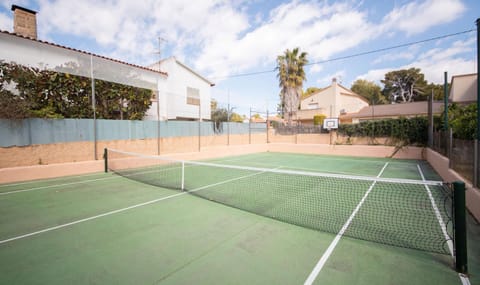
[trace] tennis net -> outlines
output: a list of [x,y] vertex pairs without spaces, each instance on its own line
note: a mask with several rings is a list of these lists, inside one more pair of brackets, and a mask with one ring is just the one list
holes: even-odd
[[219,164],[195,161],[182,161],[160,157],[113,150],[109,149],[106,155],[108,169],[127,178],[156,186],[188,192],[193,195],[267,217],[308,228],[385,244],[444,254],[451,254],[448,244],[452,233],[451,216],[450,191],[441,181],[431,181],[372,177],[261,168]]

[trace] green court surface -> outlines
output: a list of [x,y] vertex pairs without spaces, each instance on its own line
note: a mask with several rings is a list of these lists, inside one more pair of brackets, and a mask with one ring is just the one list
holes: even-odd
[[[453,261],[431,204],[438,204],[439,210],[448,209],[436,186],[408,186],[384,182],[356,181],[340,178],[297,176],[301,172],[422,180],[440,180],[432,168],[425,161],[342,157],[279,153],[261,153],[210,160],[215,166],[197,165],[185,166],[183,174],[176,165],[121,170],[117,174],[112,172],[19,183],[0,186],[0,284],[437,284],[462,284],[462,280],[453,268]],[[468,236],[470,284],[480,284],[480,226],[469,216],[468,223]],[[157,180],[175,183],[183,175],[186,191],[161,188]],[[253,169],[222,169],[218,165],[249,166]],[[295,175],[274,171],[295,170]],[[273,169],[273,173],[258,169]],[[443,219],[448,220],[448,215],[441,214]]]

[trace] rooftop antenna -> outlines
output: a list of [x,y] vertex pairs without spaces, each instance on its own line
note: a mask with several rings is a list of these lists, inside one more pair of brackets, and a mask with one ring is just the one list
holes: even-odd
[[159,37],[158,38],[158,51],[154,53],[158,54],[158,71],[162,71],[160,69],[161,53],[161,46],[162,42],[168,42],[165,38]]

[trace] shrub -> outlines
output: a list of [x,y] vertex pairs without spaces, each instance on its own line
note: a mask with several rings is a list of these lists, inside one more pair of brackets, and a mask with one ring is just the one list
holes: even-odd
[[322,125],[323,125],[324,120],[326,117],[326,116],[322,114],[320,115],[314,115],[313,119],[313,123],[315,126]]
[[407,144],[414,144],[425,145],[428,140],[428,119],[424,117],[415,117],[413,118],[409,118],[387,119],[375,121],[365,121],[358,124],[340,124],[338,130],[339,134],[345,135],[349,138],[353,136],[362,137],[368,137],[372,138],[379,137],[388,137],[394,141],[400,141]]

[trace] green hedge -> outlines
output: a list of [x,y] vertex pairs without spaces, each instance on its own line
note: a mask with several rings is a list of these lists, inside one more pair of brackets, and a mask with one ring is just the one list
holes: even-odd
[[403,143],[413,145],[426,145],[428,140],[428,119],[425,117],[416,117],[412,118],[408,118],[388,119],[372,121],[366,121],[355,124],[340,124],[339,126],[338,133],[350,137],[369,137],[373,138],[378,137],[388,137],[394,140],[402,141]]
[[320,126],[324,124],[323,123],[326,117],[326,116],[322,114],[320,115],[315,115],[313,118],[313,123],[315,126],[320,125]]

